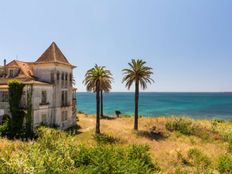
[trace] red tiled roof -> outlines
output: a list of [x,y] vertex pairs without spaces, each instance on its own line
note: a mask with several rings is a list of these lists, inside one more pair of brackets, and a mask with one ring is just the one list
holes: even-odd
[[12,67],[19,68],[20,70],[19,74],[17,75],[20,76],[33,77],[32,64],[33,63],[18,61],[19,60],[14,60],[12,61],[5,66],[8,67]]
[[62,63],[66,64],[71,65],[58,47],[55,42],[52,42],[52,43],[44,53],[37,59],[35,63],[44,63],[55,62]]

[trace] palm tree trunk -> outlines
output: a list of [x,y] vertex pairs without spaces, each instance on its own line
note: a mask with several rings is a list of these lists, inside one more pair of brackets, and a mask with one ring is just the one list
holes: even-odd
[[103,111],[103,91],[101,89],[100,94],[101,92],[100,96],[101,94],[101,100],[100,98],[101,102],[101,117],[103,117],[104,116]]
[[100,83],[101,82],[97,81],[96,88],[96,134],[100,134]]
[[134,130],[138,130],[138,109],[139,95],[139,83],[140,82],[136,81],[135,88],[135,111],[134,126]]

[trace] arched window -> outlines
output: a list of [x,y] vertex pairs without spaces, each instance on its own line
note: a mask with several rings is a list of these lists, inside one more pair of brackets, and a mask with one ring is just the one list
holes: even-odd
[[62,72],[61,80],[64,80],[64,72]]
[[60,77],[60,72],[57,72],[57,81],[59,81]]
[[51,83],[54,83],[55,81],[54,73],[52,71],[51,73]]
[[68,73],[65,73],[65,79],[67,82],[68,78]]

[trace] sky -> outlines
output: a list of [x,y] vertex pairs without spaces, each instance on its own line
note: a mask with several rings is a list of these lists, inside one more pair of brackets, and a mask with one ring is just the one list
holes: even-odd
[[[232,0],[226,0],[108,0],[22,0],[18,1],[14,0],[0,0],[0,64],[3,64],[3,59],[7,59],[8,62],[14,59],[25,61],[35,61],[46,49],[54,40],[72,65],[78,66],[74,71],[74,75],[78,91],[85,91],[85,87],[82,83],[85,72],[96,64],[103,65],[112,72],[114,79],[112,86],[112,91],[128,91],[122,83],[122,69],[128,67],[128,63],[134,58],[139,58],[145,60],[148,66],[152,66],[154,73],[153,78],[156,82],[148,87],[146,91],[169,92],[215,92],[232,91]],[[130,91],[134,91],[133,87]]]

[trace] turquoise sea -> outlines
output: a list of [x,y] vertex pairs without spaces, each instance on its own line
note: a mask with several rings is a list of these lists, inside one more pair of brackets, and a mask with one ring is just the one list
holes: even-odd
[[[195,118],[213,118],[228,119],[232,119],[232,93],[167,93],[149,92],[140,93],[139,110],[139,115],[156,117],[154,116],[173,116],[171,115],[180,116],[189,116]],[[134,109],[134,93],[126,92],[113,92],[104,94],[104,115],[114,115],[116,109],[127,115],[133,115]],[[95,94],[91,93],[83,92],[79,92],[77,95],[77,105],[78,111],[80,111],[94,115],[96,106]]]

